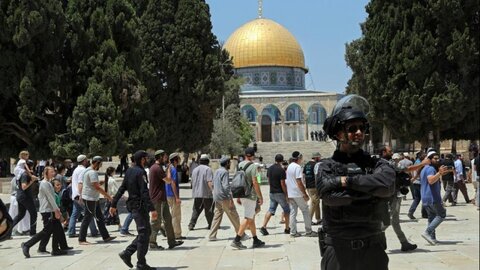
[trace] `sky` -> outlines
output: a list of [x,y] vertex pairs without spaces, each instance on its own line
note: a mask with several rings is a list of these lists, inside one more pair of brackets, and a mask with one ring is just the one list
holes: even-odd
[[[364,22],[367,16],[365,9],[368,0],[263,0],[263,17],[273,20],[282,25],[294,35],[302,48],[304,53],[306,65],[309,71],[305,79],[306,88],[329,92],[343,93],[352,73],[345,61],[345,44],[360,37],[361,33],[360,24]],[[205,0],[210,7],[211,19],[214,33],[219,41],[224,43],[235,30],[242,25],[258,17],[258,0]]]

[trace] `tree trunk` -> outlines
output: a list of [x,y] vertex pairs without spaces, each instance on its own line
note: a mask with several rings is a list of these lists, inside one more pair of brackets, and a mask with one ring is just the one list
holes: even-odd
[[456,144],[456,140],[454,139],[452,139],[451,146],[451,152],[452,154],[456,154],[457,153]]
[[382,144],[386,145],[391,146],[391,137],[390,130],[385,126],[387,125],[383,124],[383,129]]

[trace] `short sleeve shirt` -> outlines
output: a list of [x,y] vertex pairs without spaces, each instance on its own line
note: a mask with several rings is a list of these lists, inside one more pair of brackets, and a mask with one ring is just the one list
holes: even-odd
[[213,173],[210,167],[207,166],[202,164],[202,165],[197,166],[192,172],[192,198],[211,198],[213,197],[212,192],[209,186],[208,187],[208,182],[213,180]]
[[302,169],[300,165],[294,162],[293,162],[288,166],[286,174],[286,181],[288,196],[290,198],[296,198],[303,197],[303,193],[300,190],[297,185],[297,179],[301,179],[302,177]]
[[82,198],[83,199],[91,201],[95,201],[99,200],[99,197],[100,193],[94,188],[93,184],[99,182],[98,174],[99,173],[90,167],[85,170],[85,171],[83,179],[83,183]]
[[149,177],[150,181],[149,192],[150,197],[153,203],[156,203],[160,201],[166,201],[165,183],[162,179],[166,177],[166,174],[162,166],[156,163],[150,167],[150,173]]
[[441,204],[442,202],[441,193],[441,182],[437,180],[434,184],[430,185],[428,182],[428,176],[431,176],[436,174],[437,173],[434,167],[429,165],[425,166],[421,173],[421,194],[422,204],[427,205],[437,204]]
[[[246,171],[245,172],[246,180],[249,185],[252,186],[251,194],[249,198],[249,199],[253,200],[257,200],[258,197],[254,188],[253,187],[253,179],[257,177],[257,170],[258,166],[254,163],[250,165],[249,165]],[[238,164],[239,169],[243,169],[249,163],[251,163],[251,161],[246,160],[241,162]]]
[[270,187],[270,193],[283,193],[282,187],[281,184],[281,180],[285,180],[286,178],[286,173],[282,166],[278,164],[274,164],[268,168],[267,175]]
[[[170,170],[172,181],[175,181],[176,185],[176,189],[178,196],[179,194],[179,183],[177,175],[177,171],[175,167],[174,166],[170,166]],[[175,195],[173,191],[172,185],[170,184],[165,183],[167,197],[175,198]]]
[[32,185],[27,188],[28,189],[23,190],[21,186],[22,186],[22,183],[24,183],[28,185],[32,180],[30,176],[25,172],[24,173],[20,175],[19,183],[16,197],[19,199],[28,198],[33,198],[32,187]]

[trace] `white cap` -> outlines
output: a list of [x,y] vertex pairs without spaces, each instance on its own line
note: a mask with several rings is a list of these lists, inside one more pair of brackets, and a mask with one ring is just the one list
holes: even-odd
[[403,153],[404,158],[405,157],[409,157],[409,153],[408,152],[404,152],[406,153]]
[[82,162],[87,158],[86,155],[81,154],[81,156],[80,154],[77,158],[77,162],[80,162],[78,163]]
[[392,157],[392,159],[400,159],[401,157],[399,153],[394,153]]
[[200,160],[209,160],[209,158],[208,154],[202,154],[200,158]]
[[432,155],[437,154],[437,152],[433,150],[429,151],[427,154],[427,158],[431,157]]

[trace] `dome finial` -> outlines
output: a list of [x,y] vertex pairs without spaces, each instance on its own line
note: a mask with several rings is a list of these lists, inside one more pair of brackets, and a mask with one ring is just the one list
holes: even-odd
[[258,0],[258,18],[262,18],[263,16],[263,0]]

